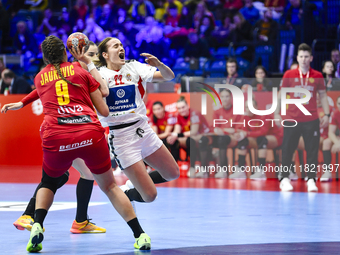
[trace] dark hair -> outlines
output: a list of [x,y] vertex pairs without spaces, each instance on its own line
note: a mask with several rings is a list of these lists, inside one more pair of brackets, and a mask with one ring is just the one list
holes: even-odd
[[184,96],[180,96],[180,97],[177,101],[177,103],[181,102],[185,102],[183,103],[188,104]]
[[63,43],[58,37],[52,35],[45,38],[45,39],[42,43],[41,48],[42,46],[43,57],[46,62],[53,65],[57,71],[62,80],[73,85],[78,86],[82,86],[78,84],[75,84],[65,78],[60,69],[60,64],[63,62],[64,58],[65,45]]
[[96,46],[96,45],[93,41],[89,41],[88,45],[86,46],[85,47],[85,53],[89,50],[90,46]]
[[291,69],[291,66],[295,64],[298,65],[298,62],[294,60],[291,64],[290,67]]
[[267,71],[264,66],[260,65],[258,65],[257,67],[256,65],[255,72],[256,74],[256,71],[260,69],[263,70],[263,73],[264,71],[266,78],[268,74]]
[[102,54],[103,53],[108,51],[108,48],[107,43],[112,39],[117,39],[114,37],[108,37],[104,39],[103,39],[98,46],[98,60],[94,60],[93,63],[94,61],[95,66],[99,67],[98,68],[103,66],[107,66],[107,63],[105,59]]
[[300,44],[298,48],[298,52],[301,51],[308,51],[312,56],[312,49],[308,44],[304,43]]
[[322,73],[324,76],[325,78],[326,76],[326,75],[323,71],[324,68],[326,63],[329,62],[333,65],[333,70],[332,77],[335,77],[335,75],[334,75],[336,71],[336,68],[334,64],[331,60],[326,60],[322,62],[322,70],[321,68]]
[[332,50],[331,53],[335,52],[337,52],[335,51],[340,52],[338,48],[337,50],[336,48]]
[[174,9],[178,10],[177,6],[173,3],[172,3],[171,4],[170,3],[168,7],[169,11],[170,9]]
[[231,63],[235,63],[236,65],[236,71],[238,71],[238,64],[236,59],[234,58],[228,58],[227,62],[226,63],[226,64]]
[[7,78],[5,79],[10,78],[15,78],[15,73],[12,71],[8,69],[4,71],[4,78]]
[[[158,101],[154,102],[152,106],[159,105],[164,108],[164,106],[162,102]],[[155,115],[153,113],[153,122],[156,123],[157,121],[157,119]]]

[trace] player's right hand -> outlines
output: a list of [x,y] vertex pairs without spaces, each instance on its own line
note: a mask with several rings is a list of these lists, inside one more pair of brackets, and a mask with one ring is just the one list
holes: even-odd
[[8,109],[9,110],[18,110],[22,108],[23,107],[23,103],[21,102],[15,102],[17,103],[12,103],[6,104],[2,107],[1,112],[2,113],[6,113]]

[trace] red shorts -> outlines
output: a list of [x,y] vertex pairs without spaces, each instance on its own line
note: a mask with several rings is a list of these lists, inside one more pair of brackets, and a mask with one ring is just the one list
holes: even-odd
[[[74,133],[69,133],[69,138],[65,139],[65,133],[58,137],[58,135],[42,139],[43,155],[43,169],[50,177],[58,177],[65,173],[71,166],[74,159],[79,158],[83,159],[85,163],[92,173],[97,174],[103,173],[111,169],[111,161],[107,142],[106,142],[104,133],[101,131],[89,131],[87,130]],[[61,140],[60,137],[64,137]]]

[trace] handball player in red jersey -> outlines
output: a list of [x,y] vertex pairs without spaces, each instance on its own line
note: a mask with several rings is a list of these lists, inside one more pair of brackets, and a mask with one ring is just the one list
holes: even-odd
[[[330,112],[324,80],[321,73],[311,68],[309,64],[313,61],[312,50],[307,44],[303,43],[298,48],[297,60],[299,65],[297,69],[290,70],[286,71],[282,79],[281,88],[290,87],[307,89],[311,94],[311,99],[307,103],[303,105],[312,115],[306,115],[295,105],[289,104],[286,114],[281,118],[287,120],[285,123],[283,140],[282,145],[282,164],[280,186],[281,191],[291,191],[293,188],[288,177],[290,169],[294,168],[291,164],[292,157],[298,145],[300,136],[302,136],[304,141],[307,154],[307,165],[309,169],[306,169],[308,177],[307,186],[308,192],[314,192],[318,191],[315,180],[318,166],[318,154],[320,135],[320,128],[324,128],[328,126]],[[325,114],[319,121],[316,98],[318,92],[323,109]],[[287,97],[292,99],[297,98],[302,98],[306,95],[302,93],[287,93]],[[280,108],[279,106],[276,112],[275,119],[281,119],[279,114]],[[288,121],[293,119],[297,122]],[[280,99],[280,90],[278,98]]]
[[168,148],[168,144],[166,143],[166,139],[171,133],[177,121],[176,117],[171,113],[165,111],[163,103],[159,101],[153,102],[151,119],[152,123],[152,126],[151,126],[154,131]]
[[[42,140],[43,154],[43,174],[41,187],[37,193],[34,220],[27,249],[30,253],[42,250],[43,232],[43,222],[51,205],[60,180],[65,172],[70,168],[74,159],[81,158],[90,170],[99,186],[108,197],[115,208],[132,229],[136,240],[134,247],[143,250],[152,248],[149,236],[142,230],[131,204],[127,197],[116,184],[112,171],[109,150],[105,139],[104,130],[99,121],[93,107],[103,116],[108,116],[109,110],[102,97],[102,93],[98,89],[100,85],[80,64],[67,62],[66,48],[61,40],[54,36],[49,36],[42,43],[43,58],[48,64],[35,78],[34,82],[43,105],[45,117],[40,131]],[[91,62],[86,62],[90,72],[96,66]],[[3,107],[2,112],[6,112],[9,107]]]

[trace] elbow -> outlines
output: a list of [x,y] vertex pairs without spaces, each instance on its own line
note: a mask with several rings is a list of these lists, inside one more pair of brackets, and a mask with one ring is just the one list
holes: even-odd
[[103,91],[101,92],[103,97],[107,97],[109,95],[109,91]]
[[169,81],[175,78],[175,75],[172,71],[171,76],[170,74],[167,80],[168,81]]

